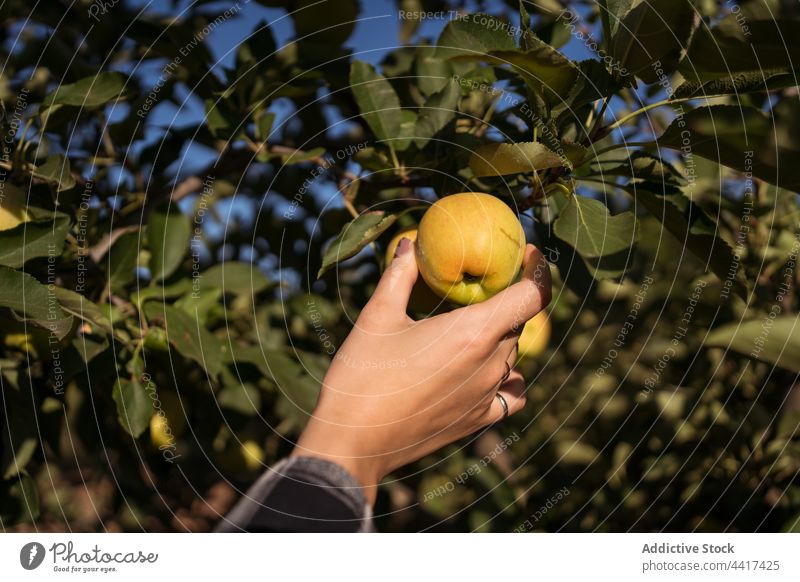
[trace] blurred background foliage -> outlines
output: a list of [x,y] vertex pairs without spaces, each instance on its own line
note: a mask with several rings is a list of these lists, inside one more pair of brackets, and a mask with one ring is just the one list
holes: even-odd
[[[287,454],[310,413],[330,359],[375,287],[386,242],[436,197],[463,190],[491,191],[518,209],[529,239],[544,249],[554,270],[553,335],[546,351],[519,364],[531,387],[524,413],[393,474],[381,489],[374,514],[382,531],[687,531],[775,531],[800,529],[800,419],[798,303],[798,96],[795,63],[800,56],[798,4],[779,0],[610,2],[451,2],[404,0],[383,5],[393,24],[379,54],[358,45],[368,7],[354,0],[262,0],[150,6],[125,0],[112,3],[7,0],[0,5],[2,134],[0,213],[0,376],[3,400],[0,523],[7,530],[208,531],[263,469]],[[211,50],[207,38],[234,21],[240,34],[226,33],[224,55]],[[442,13],[423,19],[399,13]]]

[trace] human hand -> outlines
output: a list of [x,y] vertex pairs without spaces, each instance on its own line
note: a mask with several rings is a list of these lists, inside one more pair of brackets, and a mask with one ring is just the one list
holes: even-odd
[[525,406],[525,382],[513,366],[516,360],[517,340],[525,323],[543,309],[550,300],[551,286],[549,266],[542,253],[531,244],[526,247],[521,280],[483,303],[476,304],[416,322],[405,311],[418,271],[412,242],[403,238],[392,261],[326,374],[317,406],[292,455],[315,456],[340,464],[359,480],[370,503],[374,502],[377,485],[386,474],[503,418],[505,412],[496,394],[502,394],[512,415]]

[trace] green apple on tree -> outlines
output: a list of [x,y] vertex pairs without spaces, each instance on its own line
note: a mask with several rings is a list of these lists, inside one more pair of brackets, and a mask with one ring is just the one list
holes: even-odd
[[468,305],[486,300],[507,287],[516,279],[521,267],[526,243],[523,229],[514,212],[498,198],[484,193],[460,193],[441,198],[426,211],[419,226],[416,244],[416,254],[419,270],[425,282],[438,295],[460,305]]

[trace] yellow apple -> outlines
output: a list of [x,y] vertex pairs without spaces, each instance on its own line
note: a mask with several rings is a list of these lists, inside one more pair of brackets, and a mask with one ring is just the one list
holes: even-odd
[[155,448],[159,448],[174,445],[176,439],[182,435],[186,427],[186,418],[178,396],[168,392],[158,392],[158,398],[161,405],[161,410],[154,413],[150,421],[150,436],[151,442]]
[[26,197],[25,192],[10,183],[0,184],[0,231],[9,230],[28,220],[29,217],[26,206]]
[[[419,276],[412,290],[409,302],[409,310],[421,313],[432,313],[442,306],[442,299],[435,294],[425,282],[423,278]],[[418,229],[413,227],[402,230],[392,238],[387,247],[385,264],[387,268],[393,260],[395,251],[399,243],[402,238],[407,238],[413,242],[417,239]]]
[[245,440],[240,447],[241,462],[246,470],[252,472],[262,468],[265,456],[264,450],[258,442],[254,440]]
[[217,455],[218,462],[221,468],[226,472],[236,474],[247,473],[251,473],[263,468],[263,464],[265,459],[265,452],[259,442],[253,439],[248,439],[241,441],[232,440]]
[[53,354],[51,350],[59,346],[59,342],[54,341],[51,347],[50,342],[51,336],[49,331],[44,329],[38,328],[30,324],[27,325],[21,322],[7,320],[3,320],[0,324],[0,328],[2,328],[2,336],[0,336],[0,343],[6,348],[20,351],[25,353],[31,358],[42,358],[49,362]]
[[444,197],[431,206],[424,215],[419,225],[416,250],[420,272],[428,286],[438,295],[460,305],[466,305],[483,301],[509,286],[517,277],[522,263],[526,241],[523,229],[514,212],[498,198],[485,193],[461,193]]
[[551,333],[551,323],[548,315],[546,311],[541,311],[526,323],[518,341],[518,358],[533,358],[539,355],[546,349]]

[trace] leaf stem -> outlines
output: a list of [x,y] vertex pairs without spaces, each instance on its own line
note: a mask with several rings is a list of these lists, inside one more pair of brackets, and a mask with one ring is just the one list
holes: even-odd
[[610,102],[610,98],[604,98],[601,106],[596,118],[595,119],[592,128],[587,132],[588,141],[591,142],[599,130],[602,126],[602,122],[605,113]]
[[480,122],[480,123],[473,127],[473,131],[469,132],[478,137],[482,137],[490,125],[489,123],[499,101],[499,98],[495,98],[491,103]]
[[401,178],[405,178],[406,174],[404,169],[401,165],[398,158],[394,148],[390,143],[389,148],[392,160],[394,167],[398,174]]
[[619,149],[637,147],[642,147],[650,145],[655,142],[619,142],[596,151],[591,150],[591,157],[587,157],[578,167],[580,167],[593,160],[605,153]]
[[559,181],[549,184],[545,189],[545,195],[548,196],[555,190],[559,190],[568,198],[572,196],[573,194],[572,190],[566,185]]
[[27,120],[22,133],[19,141],[18,146],[15,151],[15,157],[14,155],[15,162],[20,162],[20,156],[24,154],[27,149],[26,142],[27,134],[33,122],[33,116]]

